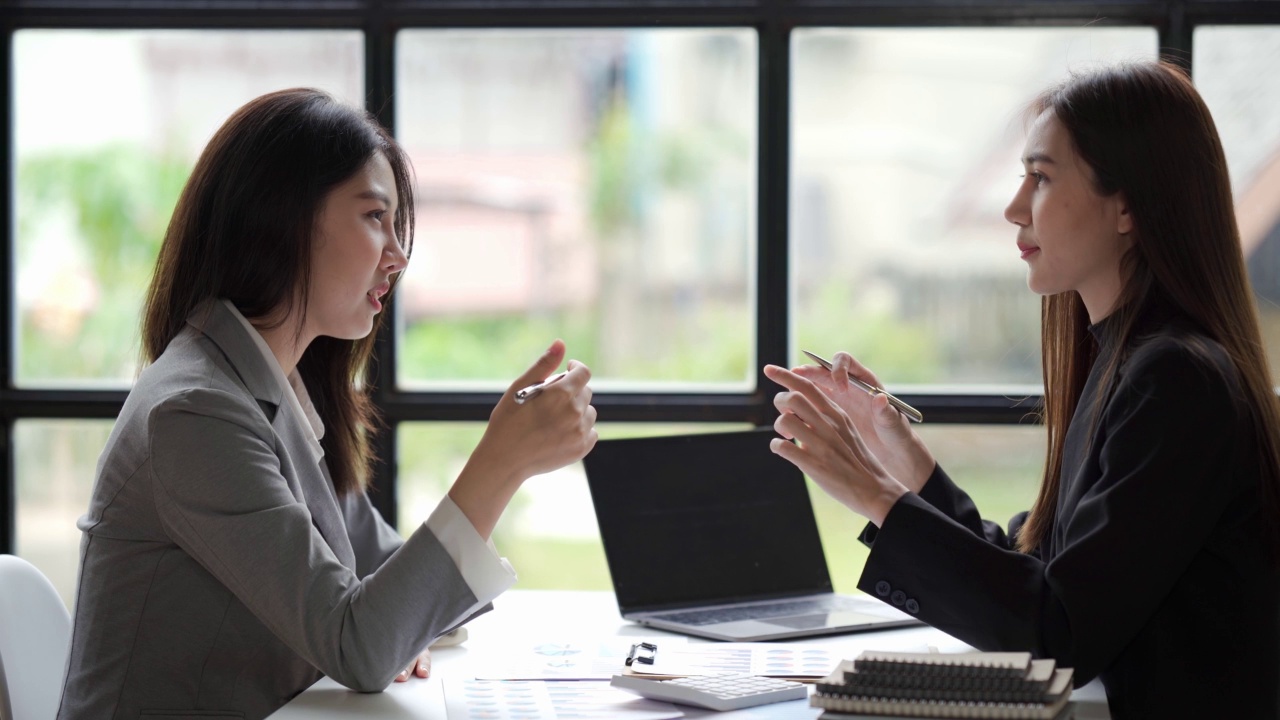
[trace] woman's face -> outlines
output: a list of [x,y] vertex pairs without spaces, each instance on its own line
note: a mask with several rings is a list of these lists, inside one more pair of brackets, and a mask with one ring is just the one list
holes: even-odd
[[1132,244],[1132,220],[1122,193],[1103,198],[1094,191],[1092,170],[1077,154],[1068,132],[1052,111],[1045,111],[1033,123],[1027,140],[1023,161],[1026,175],[1005,213],[1006,219],[1018,226],[1017,246],[1029,268],[1028,287],[1040,295],[1051,295],[1073,290],[1079,293],[1094,323],[1109,314],[1121,291],[1121,258]]
[[374,318],[382,308],[381,300],[388,290],[391,278],[406,267],[407,259],[398,241],[393,224],[396,211],[397,190],[391,166],[382,153],[376,153],[369,162],[352,177],[332,190],[321,207],[312,254],[311,280],[304,333],[307,337],[327,336],[342,339],[360,339],[371,333]]

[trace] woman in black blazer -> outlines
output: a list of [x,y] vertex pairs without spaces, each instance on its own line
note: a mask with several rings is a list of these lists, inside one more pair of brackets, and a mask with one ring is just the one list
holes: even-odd
[[879,387],[876,376],[842,352],[831,369],[766,367],[766,375],[787,388],[776,396],[779,437],[772,448],[870,523],[862,537],[872,550],[858,587],[983,650],[1023,650],[1074,668],[1077,685],[1101,676],[1114,718],[1280,717],[1280,580],[1277,559],[1280,506],[1280,417],[1240,245],[1223,151],[1209,112],[1184,72],[1167,64],[1144,61],[1077,75],[1042,94],[1030,107],[1024,181],[1004,214],[1017,228],[1017,247],[1029,267],[1028,286],[1043,297],[1044,419],[1049,438],[1045,477],[1033,509],[1014,518],[1007,531],[980,518],[972,502],[939,468],[928,450],[882,395],[868,395],[849,384],[846,373]]

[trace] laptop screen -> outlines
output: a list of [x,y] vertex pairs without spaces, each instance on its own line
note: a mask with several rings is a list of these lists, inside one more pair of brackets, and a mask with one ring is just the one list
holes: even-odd
[[619,606],[623,612],[813,592],[830,592],[832,588],[803,473],[770,451],[769,440],[777,436],[771,427],[742,432],[600,441],[583,461]]

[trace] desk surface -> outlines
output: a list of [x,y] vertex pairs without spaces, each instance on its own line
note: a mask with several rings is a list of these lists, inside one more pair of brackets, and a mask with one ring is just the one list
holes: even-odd
[[[509,591],[494,601],[494,610],[468,624],[468,640],[459,647],[434,650],[432,678],[392,684],[385,692],[370,694],[353,693],[325,677],[272,716],[270,720],[332,720],[356,718],[381,718],[447,720],[441,680],[445,678],[474,678],[476,670],[518,648],[524,650],[539,642],[564,642],[633,636],[658,637],[668,634],[621,620],[611,592],[543,591]],[[838,649],[845,656],[854,657],[865,649],[914,650],[932,644],[946,651],[966,649],[960,642],[933,628],[919,627],[868,633],[851,634],[794,641]],[[1077,720],[1109,719],[1102,687],[1096,680],[1073,694]],[[812,718],[820,712],[814,708]]]

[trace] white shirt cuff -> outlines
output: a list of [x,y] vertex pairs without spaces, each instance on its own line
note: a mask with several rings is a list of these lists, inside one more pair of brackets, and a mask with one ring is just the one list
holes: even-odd
[[477,598],[477,602],[458,616],[449,626],[454,626],[466,619],[513,585],[517,578],[514,570],[507,560],[499,556],[492,541],[483,541],[469,519],[446,494],[425,524],[451,558],[473,594]]

